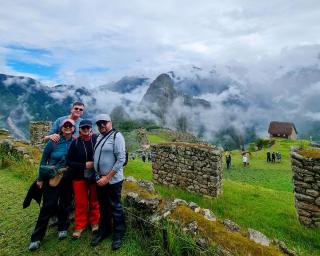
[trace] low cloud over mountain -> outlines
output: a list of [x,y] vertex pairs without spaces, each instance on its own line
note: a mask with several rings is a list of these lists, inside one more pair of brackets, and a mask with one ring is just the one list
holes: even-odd
[[320,87],[319,47],[312,47],[312,51],[301,59],[300,63],[293,64],[287,60],[298,58],[299,48],[294,55],[292,52],[284,52],[281,58],[248,64],[235,63],[231,65],[209,65],[201,67],[191,66],[186,66],[159,75],[153,78],[148,78],[144,76],[124,77],[118,81],[94,88],[79,87],[75,85],[59,85],[52,87],[48,87],[30,78],[1,75],[0,79],[1,115],[0,124],[14,131],[16,136],[27,137],[27,124],[29,120],[53,120],[58,116],[66,114],[71,103],[76,100],[82,100],[87,106],[87,116],[91,118],[98,112],[104,112],[111,113],[115,108],[129,114],[126,118],[152,120],[164,126],[176,129],[187,130],[212,142],[226,144],[234,143],[234,147],[247,142],[255,136],[265,136],[269,122],[273,120],[295,122],[299,135],[307,137],[311,135],[315,138],[319,135],[317,129],[320,125],[320,111],[317,103]]

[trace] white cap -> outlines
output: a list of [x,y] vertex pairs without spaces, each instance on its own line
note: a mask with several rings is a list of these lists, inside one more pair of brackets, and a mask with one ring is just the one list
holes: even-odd
[[96,119],[96,123],[99,121],[111,121],[111,119],[109,115],[107,114],[100,114],[98,115],[97,115]]

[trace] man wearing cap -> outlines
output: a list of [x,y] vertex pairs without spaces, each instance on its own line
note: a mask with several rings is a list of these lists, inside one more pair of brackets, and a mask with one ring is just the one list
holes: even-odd
[[125,230],[124,214],[121,202],[121,193],[124,176],[123,175],[123,165],[125,162],[126,157],[125,148],[125,141],[123,135],[112,128],[112,124],[110,116],[107,114],[101,114],[97,116],[96,121],[100,134],[95,145],[94,158],[94,166],[97,176],[97,189],[98,199],[100,206],[100,220],[99,231],[93,238],[91,242],[91,246],[95,246],[99,243],[113,231],[112,244],[112,250],[120,249]]
[[79,136],[79,125],[81,120],[82,120],[81,116],[83,115],[84,111],[84,104],[81,102],[74,102],[72,106],[69,115],[60,117],[54,121],[54,122],[47,136],[44,137],[44,141],[46,142],[50,140],[54,141],[52,142],[56,142],[60,139],[59,132],[59,126],[60,128],[62,122],[66,119],[72,119],[75,123],[75,129],[74,136],[77,137]]

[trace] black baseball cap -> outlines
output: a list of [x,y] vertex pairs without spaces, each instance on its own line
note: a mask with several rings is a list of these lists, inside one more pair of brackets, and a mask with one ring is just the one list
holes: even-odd
[[90,120],[84,119],[83,121],[82,119],[79,125],[79,129],[80,128],[87,126],[88,126],[92,128],[92,122]]

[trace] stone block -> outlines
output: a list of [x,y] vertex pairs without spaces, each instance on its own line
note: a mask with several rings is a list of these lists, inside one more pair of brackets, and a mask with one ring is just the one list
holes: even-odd
[[296,193],[295,194],[295,198],[299,200],[300,201],[311,203],[313,203],[315,199],[316,198],[307,195]]
[[305,192],[306,194],[311,196],[316,197],[320,194],[319,191],[314,190],[310,189],[307,189]]

